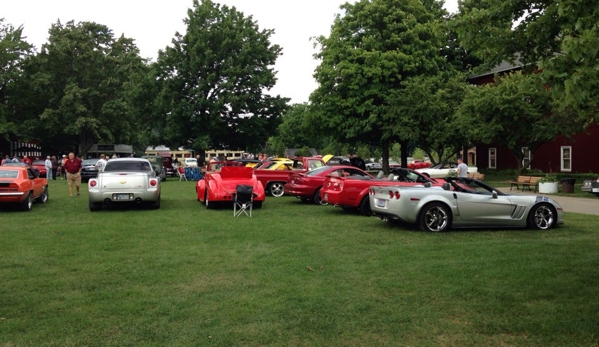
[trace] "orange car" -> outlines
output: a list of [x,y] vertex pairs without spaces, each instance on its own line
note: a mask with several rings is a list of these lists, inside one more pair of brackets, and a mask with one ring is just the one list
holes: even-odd
[[48,182],[46,178],[40,178],[36,171],[30,167],[16,166],[0,166],[0,204],[18,204],[21,209],[25,211],[31,210],[34,200],[43,203],[48,202]]

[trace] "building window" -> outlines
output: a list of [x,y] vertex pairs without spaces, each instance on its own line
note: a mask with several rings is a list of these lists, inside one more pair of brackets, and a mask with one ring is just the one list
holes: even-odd
[[522,163],[523,168],[527,168],[529,166],[530,162],[532,159],[532,154],[528,147],[522,147],[521,149],[523,154],[523,158]]
[[496,169],[496,148],[489,148],[489,153],[488,151],[489,157],[488,168],[492,169]]
[[572,170],[572,156],[572,151],[571,146],[561,146],[561,171],[567,172],[571,172]]

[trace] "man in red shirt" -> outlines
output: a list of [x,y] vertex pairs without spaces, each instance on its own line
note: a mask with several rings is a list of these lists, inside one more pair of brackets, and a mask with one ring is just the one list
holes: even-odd
[[77,158],[75,156],[73,152],[68,154],[68,158],[65,162],[63,168],[66,172],[67,180],[69,188],[69,193],[72,198],[73,192],[72,187],[75,183],[76,187],[77,196],[81,195],[80,194],[80,190],[81,178],[80,174],[82,167],[81,161]]

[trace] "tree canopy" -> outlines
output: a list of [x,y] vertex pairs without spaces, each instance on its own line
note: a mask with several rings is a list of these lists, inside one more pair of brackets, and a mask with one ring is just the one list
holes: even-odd
[[530,0],[508,1],[484,0],[462,0],[460,4],[460,14],[457,18],[456,26],[462,44],[468,49],[472,50],[485,61],[487,69],[505,60],[519,63],[529,70],[541,68],[544,82],[551,90],[553,97],[561,109],[570,111],[588,121],[599,120],[599,81],[596,77],[599,66],[599,32],[597,25],[599,21],[599,7],[595,0]]
[[52,25],[49,31],[49,42],[43,45],[40,53],[29,58],[25,63],[26,76],[20,80],[18,97],[20,114],[24,121],[24,127],[30,136],[40,138],[46,148],[73,150],[76,145],[80,154],[85,154],[91,145],[101,140],[112,142],[128,142],[140,123],[134,118],[125,92],[133,84],[132,76],[145,73],[145,66],[137,48],[131,39],[123,37],[115,38],[112,31],[106,26],[91,22],[75,23],[71,21],[63,25],[60,21]]
[[470,88],[459,111],[461,118],[469,120],[468,137],[480,143],[487,143],[496,142],[509,149],[517,162],[519,174],[523,168],[522,163],[524,156],[522,148],[527,147],[532,153],[543,144],[553,139],[560,134],[568,134],[580,129],[576,122],[572,121],[567,114],[561,113],[553,108],[551,93],[542,83],[541,77],[536,74],[523,74],[518,72],[495,78],[497,83]]
[[23,31],[23,27],[14,28],[11,24],[5,23],[4,19],[0,18],[0,136],[8,137],[8,135],[18,133],[18,124],[17,120],[14,116],[14,112],[11,108],[16,105],[13,100],[13,91],[14,83],[19,79],[22,74],[22,68],[23,60],[32,53],[32,46],[24,40],[26,39],[22,36]]
[[[310,97],[315,109],[312,121],[333,136],[340,142],[363,143],[381,146],[383,152],[384,168],[388,168],[389,147],[394,142],[406,143],[411,139],[401,136],[395,130],[395,124],[402,115],[393,112],[394,100],[392,95],[403,88],[402,83],[411,77],[435,74],[444,62],[439,52],[441,40],[436,20],[440,14],[436,6],[425,7],[421,0],[362,0],[352,4],[347,3],[341,6],[345,13],[336,17],[329,37],[317,37],[321,50],[315,57],[322,60],[314,75],[319,85]],[[402,153],[403,159],[408,154]]]
[[222,6],[209,0],[193,1],[193,9],[188,9],[188,16],[184,21],[187,26],[186,34],[176,33],[171,46],[160,52],[156,64],[156,80],[158,84],[158,103],[154,111],[155,129],[165,143],[176,146],[189,145],[199,151],[212,147],[257,149],[263,145],[279,124],[281,113],[286,109],[287,98],[265,94],[275,85],[276,77],[273,67],[278,56],[282,54],[281,47],[269,42],[274,30],[260,30],[256,22],[233,7]]

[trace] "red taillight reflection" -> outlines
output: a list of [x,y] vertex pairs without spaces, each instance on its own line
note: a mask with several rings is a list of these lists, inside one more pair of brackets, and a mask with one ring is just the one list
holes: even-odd
[[157,180],[153,179],[150,180],[150,185],[153,187],[157,185]]
[[97,184],[98,183],[94,180],[91,180],[89,183],[89,184],[91,187],[95,187]]
[[393,192],[391,191],[389,191],[389,197],[391,200],[394,196]]
[[395,194],[395,198],[398,199],[400,198],[400,194],[399,191],[396,191]]

